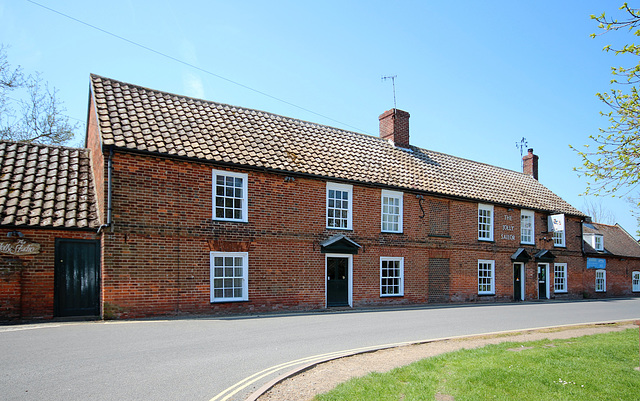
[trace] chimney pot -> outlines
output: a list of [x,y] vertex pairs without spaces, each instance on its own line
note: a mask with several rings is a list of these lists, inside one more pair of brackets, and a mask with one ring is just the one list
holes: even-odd
[[403,147],[409,147],[409,120],[410,114],[405,111],[397,109],[392,109],[386,111],[379,116],[380,126],[380,138],[391,140],[395,145]]

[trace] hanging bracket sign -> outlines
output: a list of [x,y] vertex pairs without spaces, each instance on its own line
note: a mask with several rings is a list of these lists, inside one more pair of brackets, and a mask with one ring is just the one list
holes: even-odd
[[18,256],[37,254],[41,253],[40,252],[40,244],[32,242],[22,239],[7,241],[0,241],[0,253]]

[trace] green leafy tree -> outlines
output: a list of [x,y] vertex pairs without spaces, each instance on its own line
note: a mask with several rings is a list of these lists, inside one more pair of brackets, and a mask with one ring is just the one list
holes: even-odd
[[69,123],[69,118],[63,113],[67,112],[58,98],[56,88],[50,89],[48,83],[42,80],[40,74],[25,75],[20,67],[13,68],[7,59],[7,49],[4,45],[0,45],[0,139],[49,144],[64,144],[74,137],[74,131],[78,129],[78,124]]
[[[633,60],[630,65],[611,68],[613,88],[606,92],[597,93],[598,98],[608,106],[608,110],[600,113],[609,120],[609,127],[605,129],[601,128],[599,134],[590,136],[596,146],[586,145],[582,151],[572,147],[582,158],[583,165],[575,170],[587,178],[587,188],[584,195],[609,195],[628,198],[635,206],[634,213],[638,216],[640,200],[635,190],[640,183],[640,97],[637,86],[640,81],[640,63],[636,57],[640,56],[640,46],[632,43],[620,46],[606,45],[603,50],[621,56],[624,61]],[[640,36],[640,9],[633,9],[625,2],[619,9],[622,13],[622,18],[618,19],[603,14],[590,16],[598,23],[599,33],[592,34],[591,38],[619,31],[629,32],[634,36]]]
[[[612,67],[613,78],[610,82],[616,86],[607,92],[596,94],[608,107],[608,111],[600,113],[609,119],[610,125],[607,129],[600,129],[600,134],[589,136],[597,144],[594,149],[587,144],[584,151],[577,150],[583,159],[583,165],[575,170],[583,174],[589,179],[586,194],[600,195],[605,194],[615,194],[621,191],[627,191],[624,195],[628,195],[640,182],[640,100],[637,85],[640,80],[640,62],[630,67]],[[598,16],[590,16],[599,23],[600,33],[590,35],[594,37],[620,30],[628,30],[635,36],[640,36],[640,10],[630,8],[626,2],[620,9],[625,12],[625,18],[621,20],[609,18],[603,13]],[[604,47],[604,51],[620,55],[640,56],[640,45],[628,44],[615,49],[611,44]]]

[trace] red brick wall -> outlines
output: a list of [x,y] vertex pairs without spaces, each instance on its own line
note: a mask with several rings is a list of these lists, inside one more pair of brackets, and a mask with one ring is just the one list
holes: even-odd
[[96,195],[98,214],[98,218],[101,223],[105,221],[106,195],[106,180],[107,174],[105,169],[106,159],[103,154],[102,149],[102,143],[95,111],[94,102],[90,100],[89,105],[87,129],[86,147],[90,150],[90,154],[92,166],[92,170]]
[[538,170],[538,165],[539,157],[533,153],[533,149],[528,149],[528,154],[523,157],[523,173],[529,175],[533,176],[537,181],[539,179]]
[[[39,254],[22,256],[14,256],[0,253],[0,321],[23,319],[27,320],[42,319],[50,319],[54,317],[54,284],[55,238],[86,239],[95,239],[95,232],[34,229],[18,229],[26,239],[41,245]],[[7,233],[15,230],[3,228],[0,231],[0,238],[7,238]]]
[[[555,262],[568,264],[569,293],[557,296],[563,298],[581,298],[584,262],[580,249],[580,220],[567,216],[566,248],[555,248],[547,229],[547,214],[537,213],[535,217],[536,246],[520,245],[520,210],[494,206],[494,242],[482,242],[477,239],[477,203],[433,198],[425,195],[421,201],[412,193],[404,193],[404,232],[400,234],[380,233],[380,188],[353,186],[353,230],[329,230],[325,228],[326,181],[297,177],[291,182],[285,181],[285,175],[248,171],[249,210],[247,223],[212,221],[212,166],[208,164],[173,160],[145,155],[116,153],[114,157],[113,197],[114,229],[106,230],[103,268],[105,317],[133,317],[160,314],[198,313],[219,313],[322,308],[325,304],[325,255],[320,252],[320,242],[335,234],[345,234],[362,246],[358,254],[353,256],[353,306],[422,303],[445,299],[453,301],[497,301],[513,299],[513,265],[510,256],[522,246],[532,257],[539,249],[549,249],[556,257]],[[249,301],[233,303],[210,303],[210,277],[209,251],[214,250],[238,251],[249,250]],[[380,256],[404,256],[404,297],[380,297]],[[495,295],[481,297],[477,293],[477,259],[495,260]],[[449,267],[448,283],[441,275],[437,277],[445,288],[430,287],[430,259]],[[526,263],[526,295],[528,299],[537,299],[536,261]],[[557,297],[553,292],[553,262],[550,266],[550,297]],[[438,213],[446,217],[447,225],[433,215]]]
[[[595,292],[595,281],[596,269],[586,269],[584,273],[583,282],[584,291],[587,292],[586,297],[601,298],[621,297],[632,296],[640,296],[640,292],[632,292],[632,271],[640,271],[640,259],[632,258],[628,258],[606,257],[606,292]],[[600,256],[589,255],[593,257],[598,257]]]
[[409,122],[410,114],[402,110],[392,109],[385,112],[379,116],[380,134],[380,138],[391,140],[397,145],[406,147],[410,145],[409,130]]

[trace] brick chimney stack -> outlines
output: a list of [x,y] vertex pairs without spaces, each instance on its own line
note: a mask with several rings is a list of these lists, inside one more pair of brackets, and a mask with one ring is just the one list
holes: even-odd
[[379,116],[380,126],[380,138],[392,140],[396,146],[405,147],[409,147],[409,119],[410,115],[408,112],[397,109],[392,109],[385,112]]
[[533,154],[533,148],[528,149],[528,154],[523,157],[523,173],[533,176],[538,181],[538,161],[539,157]]

